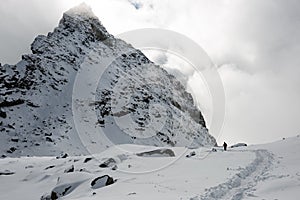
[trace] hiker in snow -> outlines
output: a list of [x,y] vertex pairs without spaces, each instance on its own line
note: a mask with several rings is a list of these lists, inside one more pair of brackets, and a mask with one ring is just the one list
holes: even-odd
[[225,142],[223,143],[224,151],[228,150],[227,149],[227,143]]

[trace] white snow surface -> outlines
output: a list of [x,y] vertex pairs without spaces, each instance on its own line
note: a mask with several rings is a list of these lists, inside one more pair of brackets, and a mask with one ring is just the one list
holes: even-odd
[[[114,146],[99,154],[88,156],[74,156],[65,158],[45,157],[33,157],[5,158],[0,160],[0,172],[8,171],[14,173],[9,175],[0,175],[0,199],[21,200],[39,199],[51,194],[51,191],[63,191],[67,188],[71,188],[59,199],[75,199],[79,200],[98,199],[150,199],[191,199],[195,200],[200,199],[280,199],[297,200],[300,194],[300,138],[299,136],[272,143],[252,146],[233,148],[225,152],[221,148],[217,148],[217,153],[205,148],[201,148],[190,150],[183,147],[168,147],[175,153],[175,157],[146,157],[136,156],[137,153],[159,149],[161,148],[131,144]],[[95,189],[92,188],[91,183],[95,178],[104,176],[108,175],[115,180],[113,184]],[[105,169],[98,166],[110,158],[114,160],[113,165]],[[193,150],[197,154],[189,158],[185,157]],[[63,173],[73,165],[74,172]],[[93,158],[85,163],[86,158]]]

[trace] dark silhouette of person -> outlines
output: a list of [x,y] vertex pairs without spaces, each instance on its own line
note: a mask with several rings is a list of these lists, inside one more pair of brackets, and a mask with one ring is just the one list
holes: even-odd
[[228,150],[227,149],[227,143],[225,142],[223,143],[224,151]]

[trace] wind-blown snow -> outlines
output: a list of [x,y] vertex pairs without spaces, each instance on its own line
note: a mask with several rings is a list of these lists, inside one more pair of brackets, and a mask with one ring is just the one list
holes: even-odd
[[84,3],[79,4],[81,5],[72,8],[66,12],[67,15],[72,16],[76,18],[80,17],[83,18],[93,18],[98,19],[97,17],[92,11],[91,7],[90,7],[86,4]]

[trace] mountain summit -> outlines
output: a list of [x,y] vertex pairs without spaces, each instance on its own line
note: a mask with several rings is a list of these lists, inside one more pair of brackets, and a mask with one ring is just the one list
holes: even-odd
[[[88,153],[85,147],[92,145],[103,150],[113,144],[128,143],[161,146],[193,146],[215,145],[216,141],[208,132],[202,114],[194,104],[192,97],[175,77],[169,74],[163,69],[152,62],[139,50],[108,33],[105,28],[87,5],[81,4],[63,14],[58,26],[46,36],[42,35],[37,36],[31,46],[32,54],[22,56],[22,60],[15,65],[6,65],[0,66],[0,127],[1,139],[0,152],[2,156],[39,155],[57,155],[63,152],[75,155]],[[97,123],[89,122],[93,128],[103,130],[110,143],[99,135],[92,131],[79,132],[73,119],[74,115],[73,94],[76,76],[85,69],[91,70],[95,67],[103,67],[101,63],[106,57],[116,56],[115,60],[107,67],[97,83],[94,101],[81,102],[87,104],[95,111],[97,118]],[[92,138],[88,143],[82,141],[80,133]],[[92,140],[93,137],[98,137],[99,142]],[[86,77],[87,83],[92,77]],[[124,122],[123,116],[127,116]],[[83,117],[82,120],[89,121]],[[157,123],[159,127],[156,131]],[[120,105],[123,101],[124,105]]]

